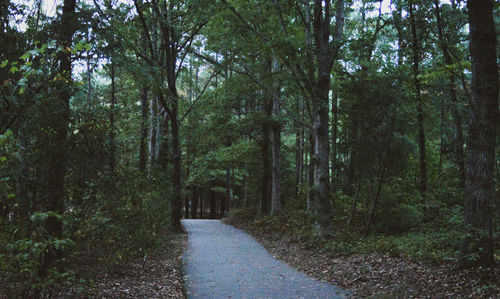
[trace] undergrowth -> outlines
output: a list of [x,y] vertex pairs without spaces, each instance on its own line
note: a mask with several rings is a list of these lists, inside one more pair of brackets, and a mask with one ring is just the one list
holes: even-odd
[[402,256],[424,261],[435,263],[454,261],[458,258],[463,233],[457,230],[429,228],[397,235],[373,234],[365,237],[358,231],[347,231],[343,228],[337,227],[334,236],[328,239],[322,239],[314,235],[314,221],[311,213],[301,210],[285,210],[281,215],[273,217],[260,215],[256,209],[236,209],[229,214],[225,221],[228,223],[247,228],[256,233],[265,235],[275,240],[298,243],[304,248],[315,252],[336,255],[366,254],[375,253],[388,254],[392,256]]

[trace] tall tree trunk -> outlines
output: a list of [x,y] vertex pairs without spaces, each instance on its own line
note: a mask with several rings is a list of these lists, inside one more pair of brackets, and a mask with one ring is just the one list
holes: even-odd
[[170,109],[163,98],[161,102],[170,117],[172,138],[172,164],[173,168],[172,179],[174,187],[174,194],[171,202],[172,214],[172,222],[175,230],[181,231],[181,211],[182,207],[181,180],[182,173],[181,164],[181,144],[180,135],[179,110],[179,97],[176,84],[177,77],[176,72],[178,53],[178,49],[175,41],[177,37],[174,28],[170,26],[174,23],[173,14],[174,5],[172,1],[162,7],[164,18],[165,16],[169,25],[162,27],[162,34],[165,44],[165,53],[167,85],[169,90],[169,94],[168,99],[171,104]]
[[196,186],[192,186],[191,191],[191,207],[192,205],[191,214],[191,218],[193,219],[197,219],[198,217],[198,187]]
[[[58,72],[62,78],[61,82],[62,86],[58,86],[58,105],[53,106],[55,109],[48,118],[50,121],[50,125],[53,130],[53,134],[47,135],[49,139],[47,153],[48,161],[48,165],[46,177],[44,200],[43,204],[46,211],[51,211],[63,216],[65,204],[65,177],[68,158],[67,143],[67,136],[69,123],[70,111],[69,102],[73,92],[71,84],[72,80],[71,73],[72,75],[71,52],[64,50],[58,52],[59,66]],[[62,21],[60,25],[60,39],[58,42],[62,49],[66,49],[72,45],[72,38],[75,31],[75,14],[76,0],[64,0],[62,12]],[[46,220],[45,226],[49,235],[55,238],[59,239],[63,237],[63,224],[62,219],[54,215],[50,215]],[[46,254],[42,271],[44,271],[56,260],[60,257],[60,251],[55,248],[51,248]]]
[[148,89],[145,87],[143,87],[141,93],[141,133],[140,137],[139,160],[139,170],[141,174],[145,174],[146,169],[147,157],[147,144],[148,124],[147,126],[149,105],[148,98]]
[[204,206],[205,208],[204,201],[204,193],[202,189],[201,192],[199,194],[200,210],[199,218],[202,219],[204,219],[205,216],[203,215],[205,214],[204,211]]
[[246,208],[249,207],[248,200],[247,182],[247,178],[246,175],[243,175],[243,200],[242,207]]
[[[459,184],[461,188],[465,188],[465,173],[464,142],[462,118],[461,114],[458,108],[459,105],[455,88],[456,80],[453,74],[449,74],[448,80],[450,96],[452,104],[451,107],[451,112],[453,117],[455,129],[455,143],[454,141],[455,163],[457,164],[459,171],[460,182]],[[434,0],[436,18],[437,22],[438,35],[440,42],[441,51],[443,52],[444,61],[447,66],[453,64],[453,60],[449,52],[448,43],[444,35],[444,31],[440,9],[439,0]]]
[[296,154],[295,161],[295,195],[297,201],[299,198],[299,187],[302,183],[303,161],[303,129],[299,128],[297,133],[296,131],[296,151],[295,156]]
[[[331,12],[330,1],[315,0],[313,27],[316,64],[316,79],[312,85],[311,96],[313,108],[313,125],[314,147],[315,147],[313,160],[315,168],[314,175],[314,196],[312,200],[317,232],[320,236],[327,236],[333,233],[330,217],[331,217],[329,162],[329,95],[332,65],[338,56],[338,51],[340,47],[344,24],[344,0],[337,0],[336,5],[335,35],[331,37]],[[332,37],[334,44],[330,43]]]
[[332,129],[331,152],[331,187],[334,193],[335,191],[335,184],[337,161],[337,148],[338,126],[338,91],[335,85],[332,95]]
[[[269,183],[272,177],[269,157],[270,129],[267,120],[262,126],[262,138],[263,138],[261,150],[262,156],[263,169],[262,184],[261,194],[260,209],[261,213],[265,215],[269,213],[270,191],[270,185]],[[270,116],[271,112],[267,104],[264,104],[266,112]]]
[[440,134],[439,151],[438,170],[438,175],[440,175],[441,174],[442,164],[444,152],[444,136],[445,138],[444,127],[445,122],[444,119],[444,107],[441,107],[440,126]]
[[[87,51],[86,52],[86,57],[87,77],[87,104],[89,108],[91,107],[92,97],[92,91],[91,72],[91,65],[90,61],[91,59],[90,54],[90,50],[89,50]],[[87,28],[86,35],[86,43],[90,43],[89,35],[89,31]],[[41,5],[41,0],[40,3]]]
[[[150,178],[155,168],[157,168],[158,146],[159,133],[158,131],[159,115],[158,102],[160,90],[159,86],[153,86],[154,91],[151,100],[150,110],[151,120],[150,128],[149,149],[149,171],[148,175]],[[151,30],[151,58],[153,62],[159,63],[160,57],[158,49],[158,34],[157,13],[155,9],[152,9]]]
[[417,114],[418,136],[419,159],[420,171],[420,192],[424,202],[427,197],[427,177],[426,154],[426,144],[424,128],[424,124],[423,101],[421,93],[420,71],[419,67],[420,59],[420,52],[418,40],[415,16],[414,5],[412,2],[409,7],[411,26],[413,57],[413,65],[414,83],[417,105]]
[[210,189],[209,191],[210,193],[210,214],[209,218],[211,219],[215,219],[217,216],[217,209],[215,193],[214,191]]
[[189,201],[189,196],[186,195],[185,197],[184,208],[184,217],[185,219],[189,219],[190,212]]
[[159,116],[157,133],[158,137],[157,140],[156,152],[157,158],[156,158],[158,165],[162,167],[166,172],[169,161],[169,123],[168,114],[164,110]]
[[[281,143],[281,127],[279,117],[281,112],[280,103],[280,88],[279,84],[275,84],[273,88],[273,105],[272,109],[273,121],[272,131],[273,135],[272,140],[272,186],[271,209],[271,214],[274,215],[279,214],[281,210],[280,188],[281,186],[281,163],[280,159]],[[271,71],[276,74],[279,70],[279,64],[276,58],[273,58]],[[277,80],[274,82],[278,82]]]
[[314,154],[313,158],[314,164],[314,189],[312,201],[313,211],[316,218],[316,226],[320,236],[326,236],[332,234],[332,228],[330,219],[331,213],[330,192],[329,169],[329,126],[328,105],[324,105],[328,102],[329,83],[330,75],[320,71],[320,74],[323,74],[323,80],[319,80],[318,87],[318,97],[314,104],[314,124],[313,128],[314,144]]
[[356,174],[358,171],[358,156],[360,139],[359,134],[359,117],[357,112],[360,109],[359,104],[354,103],[349,112],[351,119],[349,123],[348,134],[348,138],[350,146],[350,154],[348,160],[348,164],[346,174],[346,179],[343,192],[350,196],[353,194],[355,182],[356,182]]
[[149,159],[148,176],[150,177],[155,167],[156,167],[157,161],[155,160],[157,148],[156,149],[157,143],[157,129],[158,115],[157,110],[158,112],[157,96],[153,95],[151,98],[150,111],[150,116],[149,139]]
[[229,165],[226,170],[226,216],[229,212],[231,208],[231,196],[232,192],[231,175],[231,166]]
[[[299,187],[302,183],[303,178],[302,180],[304,161],[304,130],[303,126],[299,127],[296,132],[295,153],[295,184],[296,182],[295,191],[295,196],[296,200],[299,200]],[[302,100],[300,97],[297,101],[297,114],[301,116],[303,112],[302,105]]]
[[494,186],[495,149],[496,141],[496,132],[498,128],[499,116],[498,105],[499,87],[496,48],[496,40],[495,25],[493,15],[493,0],[469,0],[467,4],[470,29],[470,50],[472,65],[472,94],[470,116],[470,127],[467,145],[467,158],[464,212],[465,212],[465,229],[468,236],[463,242],[461,262],[463,266],[475,265],[482,266],[490,266],[494,264],[494,250],[492,222],[492,215],[494,208],[495,193]]
[[308,191],[306,201],[307,199],[307,211],[312,211],[313,207],[312,206],[312,202],[314,194],[313,195],[314,185],[314,141],[313,134],[311,131],[308,136],[309,148],[308,180]]
[[178,98],[176,88],[174,94],[171,89],[172,95],[172,107],[170,115],[172,136],[172,152],[173,156],[172,159],[173,169],[172,178],[174,189],[174,196],[171,203],[172,213],[172,222],[175,229],[179,231],[181,230],[181,225],[180,221],[181,217],[181,207],[182,203],[181,192],[181,158],[180,137],[179,132],[178,109]]
[[116,93],[115,80],[115,65],[111,57],[110,73],[111,79],[111,102],[109,118],[110,120],[110,136],[109,134],[110,142],[109,165],[111,176],[114,176],[115,170],[116,151],[115,138],[115,126],[116,128],[115,119]]

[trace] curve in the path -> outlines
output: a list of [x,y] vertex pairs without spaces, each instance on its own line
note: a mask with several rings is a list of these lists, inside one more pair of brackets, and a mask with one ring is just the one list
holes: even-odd
[[186,289],[188,298],[344,298],[348,297],[348,293],[332,285],[318,281],[302,273],[275,259],[256,241],[252,237],[240,230],[216,220],[182,220],[183,224],[188,233],[188,249],[184,256]]

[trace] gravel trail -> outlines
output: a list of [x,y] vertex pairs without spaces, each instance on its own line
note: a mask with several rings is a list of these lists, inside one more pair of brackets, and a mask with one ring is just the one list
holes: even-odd
[[184,256],[186,289],[188,298],[346,298],[348,293],[335,286],[318,281],[302,273],[275,259],[256,241],[252,237],[240,230],[216,220],[181,220],[188,233],[188,249]]

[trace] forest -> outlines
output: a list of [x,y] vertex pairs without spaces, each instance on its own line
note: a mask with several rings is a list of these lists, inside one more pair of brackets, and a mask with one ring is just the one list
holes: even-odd
[[[500,297],[500,116],[499,112],[500,2],[492,0],[63,0],[1,0],[0,5],[0,293],[0,298],[43,298],[80,296],[96,285],[102,272],[120,276],[121,269],[137,259],[145,261],[177,244],[184,234],[181,219],[220,219],[264,238],[270,247],[285,241],[307,252],[345,258],[378,254],[450,269],[472,285],[450,297]],[[409,296],[387,291],[375,295],[386,298]],[[346,289],[364,279],[352,278]],[[375,296],[361,291],[359,297]]]

